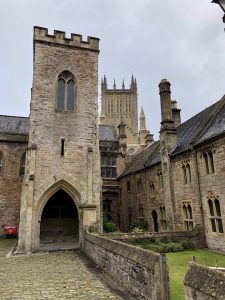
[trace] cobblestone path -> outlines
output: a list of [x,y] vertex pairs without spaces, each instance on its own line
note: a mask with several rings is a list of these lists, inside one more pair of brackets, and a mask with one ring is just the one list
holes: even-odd
[[122,299],[121,297],[112,293],[96,275],[96,271],[91,271],[85,262],[85,260],[79,252],[68,251],[64,252],[41,253],[27,256],[17,256],[6,258],[6,255],[15,242],[14,240],[0,239],[0,300],[23,300],[46,299],[73,299],[77,300],[82,299],[88,300],[103,299]]

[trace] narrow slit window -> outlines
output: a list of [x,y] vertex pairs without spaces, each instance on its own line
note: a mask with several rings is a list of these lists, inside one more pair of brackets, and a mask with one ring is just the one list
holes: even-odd
[[64,156],[65,150],[65,140],[63,139],[61,139],[61,156]]

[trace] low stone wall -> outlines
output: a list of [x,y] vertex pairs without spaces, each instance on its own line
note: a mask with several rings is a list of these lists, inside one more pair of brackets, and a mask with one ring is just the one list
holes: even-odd
[[84,250],[89,257],[98,265],[112,275],[116,281],[118,281],[121,285],[138,299],[167,300],[169,299],[169,280],[167,264],[165,255],[159,254],[129,245],[95,234],[86,233],[84,241]]
[[225,273],[215,268],[211,268],[194,263],[190,263],[188,272],[187,272],[184,280],[185,290],[185,300],[225,300]]
[[145,233],[113,233],[109,234],[109,233],[105,234],[101,234],[101,236],[110,238],[111,239],[119,241],[129,240],[140,239],[155,237],[160,239],[165,237],[170,238],[174,241],[186,240],[189,239],[195,242],[198,247],[201,248],[205,248],[206,246],[206,242],[205,238],[204,233],[200,228],[196,227],[195,230],[191,231],[175,232],[161,232],[157,233],[153,232]]

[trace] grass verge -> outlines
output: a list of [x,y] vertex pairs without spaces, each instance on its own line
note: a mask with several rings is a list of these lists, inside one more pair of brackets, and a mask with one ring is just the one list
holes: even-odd
[[205,264],[208,266],[215,266],[216,259],[219,267],[225,267],[225,256],[206,250],[193,250],[189,251],[186,251],[174,253],[168,253],[166,254],[168,261],[169,270],[170,284],[170,294],[172,300],[184,300],[184,291],[183,280],[188,268],[189,263],[194,255],[196,258],[196,262],[200,264]]

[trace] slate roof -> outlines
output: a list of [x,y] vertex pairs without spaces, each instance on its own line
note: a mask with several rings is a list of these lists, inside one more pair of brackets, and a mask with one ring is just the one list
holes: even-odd
[[206,127],[201,133],[196,141],[193,141],[193,143],[197,145],[198,144],[203,142],[216,136],[225,132],[225,96],[218,102],[217,109],[218,107],[216,114],[211,120]]
[[[199,144],[220,134],[225,133],[225,95],[223,98],[214,104],[209,107],[205,109],[177,127],[177,143],[170,155],[173,156],[188,150],[193,146]],[[161,157],[159,145],[159,141],[155,142],[132,159],[132,161],[128,164],[123,172],[119,177],[122,177],[132,173],[138,172],[146,167],[149,167],[160,162],[161,161]]]
[[0,132],[2,133],[21,134],[28,134],[29,130],[29,118],[27,117],[22,117],[10,116],[0,115]]
[[177,143],[175,149],[171,153],[171,155],[175,155],[179,153],[183,152],[191,148],[191,144],[197,144],[203,141],[221,133],[225,130],[225,117],[224,119],[225,113],[225,95],[223,98],[209,107],[205,109],[188,120],[180,125],[177,129]]
[[106,125],[99,125],[99,140],[102,141],[110,141],[114,142],[118,140],[118,139],[114,126]]
[[[0,115],[0,131],[1,133],[22,134],[28,134],[29,132],[29,117],[22,117],[12,116]],[[113,126],[103,125],[99,125],[99,137],[101,141],[117,141],[117,136],[115,130]]]
[[119,177],[122,177],[132,173],[134,173],[141,170],[145,168],[150,161],[156,156],[159,150],[159,141],[157,141],[147,147],[140,153],[135,156],[132,160],[126,167],[122,173]]

